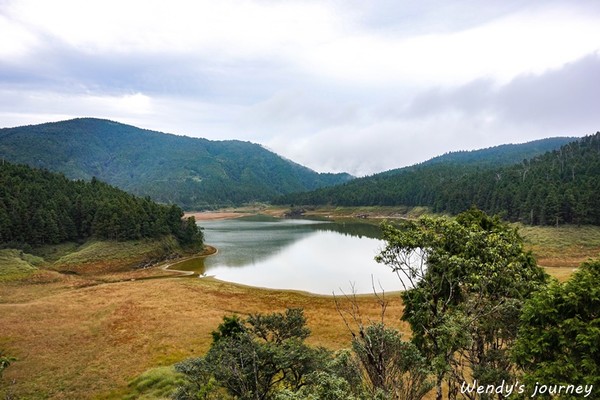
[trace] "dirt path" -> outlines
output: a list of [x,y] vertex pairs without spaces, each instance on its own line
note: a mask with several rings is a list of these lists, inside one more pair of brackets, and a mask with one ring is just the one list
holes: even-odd
[[203,254],[186,257],[182,259],[178,259],[173,262],[167,264],[160,267],[163,270],[169,272],[174,272],[178,273],[182,276],[192,276],[196,273],[193,271],[188,271],[173,269],[171,267],[178,264],[194,258],[202,258],[215,255],[218,253],[218,249],[212,246],[205,245],[205,251]]

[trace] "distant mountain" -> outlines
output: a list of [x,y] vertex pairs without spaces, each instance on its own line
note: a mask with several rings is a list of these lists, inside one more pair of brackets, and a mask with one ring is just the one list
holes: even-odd
[[554,137],[536,140],[520,144],[507,144],[476,150],[450,152],[440,156],[435,157],[423,163],[427,165],[443,163],[453,163],[498,166],[514,164],[557,149],[564,145],[579,139],[575,137]]
[[496,167],[514,164],[537,156],[559,148],[564,145],[577,140],[577,137],[553,137],[528,142],[520,144],[505,144],[477,150],[449,152],[421,163],[414,166],[390,170],[382,173],[384,175],[390,175],[401,172],[407,169],[411,169],[417,166],[427,166],[439,164],[453,164],[466,166],[471,165],[482,167]]
[[294,192],[305,191],[349,181],[353,177],[348,174],[327,174],[319,173],[283,158],[257,144],[235,140],[217,141],[161,133],[102,119],[83,118],[60,122],[0,129],[0,157],[8,161],[64,173],[68,178],[90,180],[94,177],[137,195],[148,196],[159,202],[178,205],[186,209],[197,209],[213,206],[235,205],[247,202],[268,200],[278,195]]
[[[507,219],[534,224],[554,224],[563,223],[600,224],[600,158],[600,133],[560,145],[563,138],[548,139],[546,143],[503,146],[466,153],[451,153],[418,165],[354,180],[345,184],[310,192],[284,196],[276,201],[282,204],[310,205],[319,204],[344,205],[392,205],[427,206],[438,212],[458,213],[474,205],[490,213],[504,215]],[[553,149],[526,159],[519,159],[524,153],[518,147],[523,146],[529,150],[547,148],[548,143]],[[519,161],[510,163],[490,162],[490,156],[502,160],[502,150],[506,150]]]

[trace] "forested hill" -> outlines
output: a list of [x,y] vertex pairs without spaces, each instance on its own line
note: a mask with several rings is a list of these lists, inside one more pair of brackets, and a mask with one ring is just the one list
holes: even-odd
[[518,163],[526,159],[529,159],[557,149],[565,145],[578,139],[575,137],[555,137],[549,138],[541,139],[519,144],[505,144],[477,150],[461,151],[449,152],[412,166],[394,169],[377,174],[382,176],[398,174],[421,167],[440,164],[447,165],[452,164],[464,166],[476,166],[480,168],[492,168],[514,164]]
[[158,205],[150,200],[137,197],[94,179],[90,182],[80,181],[72,181],[62,175],[21,165],[14,165],[3,161],[0,165],[0,247],[14,247],[21,248],[25,245],[55,244],[67,241],[80,241],[92,237],[119,241],[146,238],[157,238],[167,235],[174,235],[183,246],[198,246],[202,244],[202,235],[192,218],[182,221],[183,211],[177,206]]
[[496,167],[483,163],[433,162],[399,170],[395,174],[386,173],[358,179],[340,186],[279,198],[277,202],[283,204],[373,205],[393,205],[428,206],[437,212],[459,213],[474,205],[489,213],[503,215],[510,220],[534,224],[576,223],[581,224],[600,224],[600,132],[571,142],[554,150],[514,164]]
[[9,161],[64,173],[68,178],[89,180],[94,177],[134,194],[151,197],[155,201],[178,205],[186,209],[195,209],[211,206],[222,206],[270,199],[277,195],[314,189],[348,181],[353,177],[347,174],[321,174],[285,159],[257,144],[239,141],[213,141],[161,133],[100,119],[83,118],[54,123],[0,129],[0,157]]
[[491,166],[495,167],[513,164],[517,163],[557,149],[564,145],[579,139],[575,137],[554,137],[544,139],[536,140],[520,144],[505,144],[478,150],[450,152],[440,156],[435,157],[423,163],[425,165],[444,163],[470,164],[482,166]]

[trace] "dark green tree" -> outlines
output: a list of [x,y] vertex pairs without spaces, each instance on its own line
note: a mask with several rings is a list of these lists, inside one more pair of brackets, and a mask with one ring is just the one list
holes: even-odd
[[183,246],[202,248],[203,236],[192,217],[182,221],[183,211],[176,205],[167,206],[134,196],[94,179],[90,182],[72,181],[63,176],[25,166],[3,163],[0,167],[0,245],[19,248],[47,244],[55,244],[67,241],[84,241],[91,237],[121,241],[145,238],[156,238],[167,235],[174,235]]
[[[261,314],[252,315],[244,321],[243,326],[236,317],[226,317],[213,336],[214,341],[205,357],[191,360],[177,366],[177,370],[189,376],[191,383],[197,390],[190,390],[189,386],[181,388],[175,396],[179,399],[194,399],[197,394],[211,392],[207,389],[214,381],[231,396],[238,399],[257,400],[273,399],[276,393],[286,389],[296,393],[306,382],[306,377],[321,367],[329,357],[329,353],[323,349],[313,349],[303,342],[310,332],[305,326],[306,322],[302,309],[288,309],[285,313]],[[220,390],[217,386],[212,391]]]
[[483,384],[492,384],[511,379],[513,368],[508,352],[516,337],[522,305],[534,290],[544,284],[547,275],[536,265],[530,253],[524,251],[523,242],[517,231],[496,217],[491,217],[476,209],[471,209],[454,219],[423,217],[416,221],[404,224],[400,229],[388,224],[383,225],[384,238],[387,242],[385,249],[378,255],[377,261],[386,264],[399,274],[406,288],[402,295],[405,307],[402,318],[409,323],[413,332],[412,341],[432,366],[436,375],[436,399],[442,399],[442,386],[446,383],[450,398],[457,398],[461,383],[474,379]]
[[[518,338],[513,350],[515,359],[524,372],[523,380],[531,387],[537,382],[565,385],[594,385],[594,398],[598,397],[600,381],[600,259],[582,264],[579,270],[565,283],[554,282],[528,300],[523,309]],[[563,393],[560,398],[581,398],[581,395]]]
[[359,363],[370,394],[374,397],[380,392],[385,398],[409,400],[420,400],[432,389],[433,383],[428,379],[431,373],[427,361],[413,343],[402,340],[400,333],[396,330],[387,327],[382,323],[376,323],[361,328],[352,341],[352,348]]

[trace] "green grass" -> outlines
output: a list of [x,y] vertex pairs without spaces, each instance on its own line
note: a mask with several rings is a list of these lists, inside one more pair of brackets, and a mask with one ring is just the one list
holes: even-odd
[[556,227],[550,226],[531,226],[519,225],[519,231],[526,241],[526,242],[552,250],[559,251],[570,248],[591,249],[600,248],[600,226],[578,226],[568,225]]
[[164,366],[151,369],[141,374],[129,383],[129,387],[130,393],[126,394],[121,398],[125,399],[168,399],[178,386],[184,384],[184,379],[182,375],[176,372],[172,366]]
[[[523,237],[527,246],[532,250],[540,260],[546,260],[550,266],[575,266],[589,258],[597,258],[600,254],[600,226],[565,226],[553,227],[527,226],[519,225],[519,232]],[[562,260],[565,265],[560,265]]]
[[66,242],[60,244],[50,245],[46,245],[35,248],[31,250],[32,254],[42,258],[49,263],[53,263],[62,257],[68,254],[75,252],[82,245],[74,242]]
[[164,366],[150,369],[144,372],[129,382],[127,387],[105,393],[94,397],[95,400],[131,400],[135,399],[148,400],[164,400],[169,399],[176,389],[185,382],[183,375],[175,371],[173,366]]
[[66,253],[54,261],[53,267],[58,270],[72,269],[79,266],[99,263],[106,264],[118,264],[125,268],[137,263],[142,263],[145,261],[155,261],[161,259],[170,254],[181,252],[179,245],[173,237],[165,237],[165,238],[154,240],[149,239],[123,242],[91,240],[82,245],[74,251]]
[[0,282],[4,282],[19,279],[28,276],[37,270],[37,266],[43,265],[44,261],[42,258],[13,249],[4,249],[0,251]]
[[138,255],[144,255],[156,250],[156,242],[152,241],[110,242],[112,241],[97,241],[93,240],[88,242],[76,250],[65,255],[56,260],[55,264],[59,265],[78,264],[83,264],[100,260],[120,260],[134,257]]

